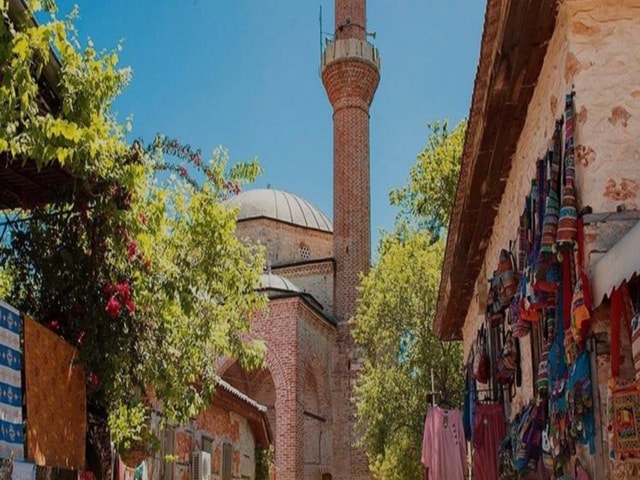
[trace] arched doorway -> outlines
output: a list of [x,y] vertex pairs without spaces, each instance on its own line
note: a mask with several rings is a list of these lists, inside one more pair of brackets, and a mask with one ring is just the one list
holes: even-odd
[[257,402],[267,407],[267,417],[274,439],[277,438],[276,405],[276,390],[273,378],[270,371],[267,368],[252,372],[247,372],[236,362],[224,372],[221,378]]

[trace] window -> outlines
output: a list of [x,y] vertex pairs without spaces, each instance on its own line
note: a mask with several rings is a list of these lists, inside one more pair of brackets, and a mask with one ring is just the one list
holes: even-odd
[[222,480],[232,480],[232,475],[233,453],[233,448],[232,444],[228,443],[223,443],[222,458]]
[[209,453],[213,455],[213,439],[209,437],[203,435],[202,438],[202,451]]
[[305,244],[301,244],[300,249],[300,258],[304,260],[309,260],[311,257],[311,252],[309,247]]

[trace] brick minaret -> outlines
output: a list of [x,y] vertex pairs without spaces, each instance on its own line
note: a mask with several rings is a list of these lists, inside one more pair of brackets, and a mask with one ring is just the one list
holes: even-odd
[[333,463],[335,480],[362,480],[370,478],[366,455],[353,447],[356,439],[353,428],[355,410],[352,402],[353,390],[360,363],[351,338],[348,321],[356,312],[357,289],[360,272],[367,273],[370,266],[370,178],[369,155],[369,108],[379,82],[380,61],[377,50],[367,41],[365,0],[335,0],[335,38],[327,43],[321,59],[322,80],[333,109],[334,136],[333,253],[336,263],[334,291],[334,313],[339,323],[337,329],[338,350],[334,359],[332,376],[333,420]]
[[333,108],[334,132],[334,186],[333,197],[334,255],[336,262],[336,271],[334,301],[335,316],[340,321],[346,321],[355,314],[359,272],[368,272],[370,264],[370,184],[369,161],[369,108],[379,81],[379,58],[377,50],[366,41],[366,0],[335,0],[335,39],[327,43],[322,59],[322,80]]

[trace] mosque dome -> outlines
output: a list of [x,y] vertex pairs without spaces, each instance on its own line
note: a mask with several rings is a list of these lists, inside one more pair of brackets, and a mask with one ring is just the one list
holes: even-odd
[[261,275],[261,285],[260,289],[265,290],[276,290],[290,292],[300,293],[301,291],[298,287],[291,282],[285,278],[275,274],[271,273],[266,273]]
[[272,189],[251,189],[227,200],[226,204],[230,207],[239,207],[238,220],[264,217],[288,223],[295,225],[327,232],[333,232],[332,223],[322,211],[300,196],[280,190]]

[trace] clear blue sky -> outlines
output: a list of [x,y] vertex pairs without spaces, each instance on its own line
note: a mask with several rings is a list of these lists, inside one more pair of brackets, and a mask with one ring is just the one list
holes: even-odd
[[[320,35],[319,8],[322,4],[325,32],[334,32],[333,0],[58,0],[61,14],[67,13],[75,2],[80,8],[80,20],[76,23],[82,40],[91,37],[96,47],[113,49],[122,38],[121,64],[133,67],[133,81],[115,105],[120,119],[133,114],[133,135],[150,139],[157,131],[175,137],[208,153],[218,144],[229,148],[232,160],[259,159],[265,171],[254,186],[284,189],[302,195],[332,217],[332,113],[319,76]],[[376,45],[382,57],[381,81],[371,109],[372,234],[374,252],[380,227],[391,228],[396,211],[388,204],[388,190],[403,185],[427,137],[426,122],[446,118],[455,123],[467,116],[478,59],[485,1],[369,0],[368,5],[368,29],[377,31]]]

